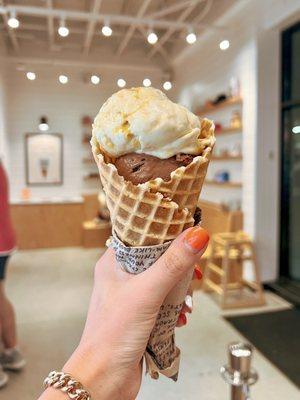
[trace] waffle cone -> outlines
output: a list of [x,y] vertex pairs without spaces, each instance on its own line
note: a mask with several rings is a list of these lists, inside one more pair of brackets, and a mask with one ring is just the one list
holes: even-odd
[[113,230],[124,244],[131,246],[148,246],[161,244],[174,239],[183,231],[194,224],[193,217],[204,180],[215,140],[214,135],[214,123],[204,118],[201,123],[200,137],[203,141],[203,149],[201,155],[194,157],[193,161],[185,167],[180,167],[171,173],[171,179],[167,182],[159,178],[137,185],[132,184],[119,175],[114,163],[114,159],[105,154],[93,137],[92,142],[93,154],[98,167],[101,180],[106,195],[107,205],[110,213]]

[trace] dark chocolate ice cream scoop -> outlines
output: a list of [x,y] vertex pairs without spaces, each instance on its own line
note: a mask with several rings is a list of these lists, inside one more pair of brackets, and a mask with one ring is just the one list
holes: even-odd
[[162,159],[146,154],[128,153],[116,159],[115,164],[119,174],[124,177],[126,181],[130,181],[134,184],[144,183],[148,181],[159,177],[166,181],[170,180],[171,172],[182,166],[188,165],[193,159],[193,155],[179,154],[167,159]]

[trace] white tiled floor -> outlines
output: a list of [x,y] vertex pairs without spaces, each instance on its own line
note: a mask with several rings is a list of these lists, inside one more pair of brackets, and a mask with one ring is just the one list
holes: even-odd
[[[93,267],[100,253],[98,250],[85,250],[77,248],[60,249],[20,252],[14,255],[9,266],[8,292],[16,307],[17,311],[20,342],[28,361],[28,365],[25,371],[19,374],[11,374],[9,385],[0,392],[0,400],[10,400],[14,399],[31,400],[37,398],[44,377],[51,369],[60,368],[78,341],[83,325],[92,283]],[[226,361],[226,347],[229,342],[243,339],[240,334],[223,319],[219,309],[213,300],[205,294],[198,292],[195,295],[195,309],[187,327],[177,331],[177,342],[182,351],[182,360],[179,381],[175,383],[164,378],[157,381],[145,378],[138,400],[168,399],[166,400],[222,400],[229,399],[229,389],[219,376],[219,369]],[[258,370],[260,377],[259,381],[253,388],[252,393],[255,400],[284,400],[299,400],[299,390],[278,370],[256,351],[254,358],[254,367]],[[271,310],[285,308],[289,305],[277,297],[269,294],[266,308]]]

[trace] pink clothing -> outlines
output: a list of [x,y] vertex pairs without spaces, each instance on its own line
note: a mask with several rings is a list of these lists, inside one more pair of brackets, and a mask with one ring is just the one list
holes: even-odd
[[16,241],[14,232],[11,221],[8,200],[8,182],[6,174],[3,166],[0,160],[0,256],[9,254],[15,249],[16,245]]

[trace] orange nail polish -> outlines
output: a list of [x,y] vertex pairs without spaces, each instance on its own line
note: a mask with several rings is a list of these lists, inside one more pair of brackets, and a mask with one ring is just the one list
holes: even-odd
[[199,266],[196,266],[194,270],[194,273],[197,280],[201,280],[203,275],[201,270]]
[[197,253],[205,247],[209,240],[209,235],[207,231],[202,228],[198,226],[197,226],[188,231],[185,237],[185,241],[188,246],[192,251],[192,252]]

